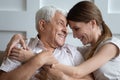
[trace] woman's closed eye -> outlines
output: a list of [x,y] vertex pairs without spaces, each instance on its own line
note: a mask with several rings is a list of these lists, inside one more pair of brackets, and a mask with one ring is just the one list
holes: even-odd
[[79,28],[75,28],[72,30],[77,31],[79,30]]

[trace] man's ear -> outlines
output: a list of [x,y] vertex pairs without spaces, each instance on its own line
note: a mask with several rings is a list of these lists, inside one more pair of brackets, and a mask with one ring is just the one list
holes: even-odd
[[38,23],[39,25],[39,30],[42,31],[44,30],[45,26],[45,20],[42,19],[38,21],[40,22]]

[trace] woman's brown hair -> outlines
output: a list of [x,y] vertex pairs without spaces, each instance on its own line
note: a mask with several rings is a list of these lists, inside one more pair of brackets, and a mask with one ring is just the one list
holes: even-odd
[[72,7],[68,13],[67,18],[67,20],[69,20],[77,22],[83,22],[87,23],[92,20],[95,20],[97,25],[100,27],[102,34],[99,38],[95,45],[92,47],[92,49],[86,58],[87,59],[93,56],[96,49],[99,44],[104,40],[110,38],[108,37],[112,37],[112,34],[110,30],[106,24],[105,23],[103,19],[100,11],[94,3],[89,1],[82,1],[78,3]]

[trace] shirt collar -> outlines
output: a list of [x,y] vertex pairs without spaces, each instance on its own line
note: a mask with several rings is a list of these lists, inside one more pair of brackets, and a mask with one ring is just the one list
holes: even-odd
[[41,47],[41,48],[45,49],[43,42],[39,39],[38,34],[35,38],[34,42],[35,46]]
[[[38,36],[38,34],[35,38],[35,43],[36,47],[37,45],[43,48],[44,50],[45,48],[43,42],[42,42]],[[63,46],[55,48],[57,49],[66,48],[66,47],[65,43]]]

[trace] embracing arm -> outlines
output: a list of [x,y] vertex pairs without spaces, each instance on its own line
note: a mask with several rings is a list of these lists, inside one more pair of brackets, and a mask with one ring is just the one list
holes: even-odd
[[[36,58],[33,58],[33,59],[22,65],[15,69],[11,71],[6,73],[2,72],[0,76],[0,80],[17,80],[15,79],[20,80],[29,80],[32,75],[34,74],[37,69],[43,65],[42,63],[38,65],[38,62]],[[32,67],[30,67],[31,65]],[[35,66],[33,66],[33,65],[34,65]],[[8,67],[9,67],[9,66],[8,65]]]
[[108,63],[106,62],[113,58],[117,55],[119,49],[114,45],[112,44],[107,44],[103,46],[102,46],[95,55],[91,58],[87,60],[78,66],[74,67],[61,64],[60,63],[56,64],[53,65],[53,68],[56,68],[62,71],[66,74],[73,77],[77,78],[81,78],[91,73],[97,69],[99,68],[106,63]]
[[15,79],[20,80],[29,80],[35,72],[35,71],[41,67],[45,64],[46,64],[50,63],[51,65],[50,61],[52,62],[54,61],[51,61],[53,59],[53,55],[50,54],[44,51],[45,52],[42,52],[39,54],[35,56],[28,61],[24,64],[15,69],[11,71],[6,73],[1,71],[0,76],[0,80],[17,80]]
[[89,75],[85,77],[79,79],[75,78],[72,77],[65,74],[59,70],[51,68],[48,66],[46,67],[45,65],[40,72],[36,75],[37,78],[41,80],[49,80],[47,79],[52,80],[93,80],[92,76]]
[[74,78],[69,76],[65,74],[64,73],[63,78],[62,80],[94,80],[93,77],[89,75],[81,78]]

